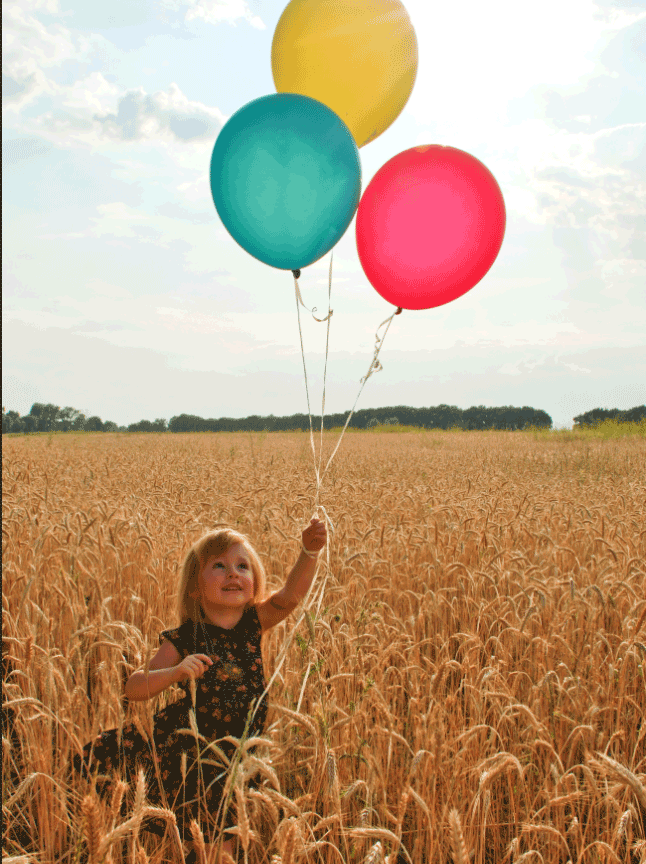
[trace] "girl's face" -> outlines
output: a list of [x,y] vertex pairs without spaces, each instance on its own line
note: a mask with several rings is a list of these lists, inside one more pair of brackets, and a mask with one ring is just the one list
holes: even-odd
[[250,559],[244,545],[240,543],[236,543],[219,556],[213,556],[208,559],[199,580],[202,593],[202,599],[205,606],[212,609],[230,609],[241,608],[254,599],[254,582]]

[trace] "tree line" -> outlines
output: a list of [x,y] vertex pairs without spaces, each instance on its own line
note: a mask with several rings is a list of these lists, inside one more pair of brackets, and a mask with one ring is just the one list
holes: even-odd
[[167,423],[165,419],[157,419],[153,422],[145,420],[125,426],[118,426],[114,421],[104,421],[98,416],[87,417],[84,413],[70,406],[62,408],[51,403],[34,403],[27,415],[21,416],[18,412],[2,410],[2,432],[19,432],[23,433],[40,432],[58,432],[81,431],[104,432],[167,431]]
[[[442,405],[428,408],[416,408],[408,406],[399,406],[359,410],[352,416],[349,428],[364,429],[380,425],[399,425],[425,428],[498,429],[516,430],[531,426],[552,427],[552,419],[546,412],[528,407],[516,408],[511,406],[496,408],[477,406],[464,410],[455,406]],[[172,432],[217,431],[284,431],[309,429],[309,415],[300,413],[295,415],[277,417],[273,415],[266,417],[255,415],[242,419],[227,418],[207,419],[192,415],[184,414],[171,418],[168,429]],[[323,421],[324,430],[344,426],[350,412],[342,413],[325,415]],[[320,429],[321,415],[312,415],[313,427]]]
[[[2,410],[2,432],[66,432],[70,431],[123,432],[175,432],[294,431],[309,429],[309,416],[301,413],[287,416],[266,416],[254,415],[244,418],[203,418],[195,415],[183,414],[172,417],[168,423],[161,417],[154,421],[142,420],[127,426],[119,426],[112,421],[104,421],[98,416],[88,416],[72,407],[61,408],[51,403],[34,403],[27,415],[21,417],[18,412]],[[426,408],[403,406],[358,410],[353,416],[349,424],[351,428],[364,429],[382,425],[401,425],[425,428],[498,429],[515,430],[534,426],[551,428],[553,420],[546,412],[529,407],[518,408],[510,406],[495,408],[475,406],[465,410],[449,404]],[[324,429],[328,429],[344,426],[350,411],[324,416]],[[311,415],[315,428],[320,428],[321,415]]]
[[[285,416],[266,416],[254,415],[244,418],[216,418],[206,419],[195,415],[183,414],[172,417],[169,422],[162,418],[151,421],[144,419],[126,426],[118,426],[114,421],[104,421],[98,416],[88,416],[72,407],[61,408],[51,403],[34,403],[26,416],[14,411],[2,412],[2,433],[90,431],[97,432],[167,432],[304,431],[309,429],[309,416],[302,413]],[[444,404],[438,406],[423,408],[400,406],[358,410],[352,417],[349,428],[368,429],[384,425],[399,425],[430,429],[499,430],[521,430],[531,427],[552,428],[552,418],[545,411],[526,406],[520,407],[507,406],[499,407],[473,406],[467,409]],[[621,422],[637,422],[646,419],[646,406],[642,405],[626,411],[597,408],[574,417],[575,428],[592,425],[611,419]],[[323,423],[325,430],[344,426],[350,412],[325,415]],[[312,415],[313,428],[320,428],[321,415]]]
[[639,422],[646,419],[646,405],[641,405],[625,411],[618,409],[608,409],[596,408],[577,416],[573,418],[575,426],[587,426],[596,425],[610,419],[619,422]]

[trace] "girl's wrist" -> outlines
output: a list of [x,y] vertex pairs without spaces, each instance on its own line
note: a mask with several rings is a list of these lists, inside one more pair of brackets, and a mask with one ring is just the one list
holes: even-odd
[[320,550],[312,551],[308,550],[304,545],[305,544],[301,544],[301,551],[309,557],[314,559],[318,558],[318,555]]

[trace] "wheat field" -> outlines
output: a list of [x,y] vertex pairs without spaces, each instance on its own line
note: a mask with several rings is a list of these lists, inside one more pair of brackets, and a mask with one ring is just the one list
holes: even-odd
[[[381,864],[551,864],[646,861],[646,443],[642,435],[615,440],[527,433],[431,431],[347,434],[320,491],[331,524],[327,559],[321,561],[311,601],[272,631],[266,648],[268,679],[281,661],[269,694],[271,706],[264,742],[254,756],[245,752],[234,788],[240,861],[271,864]],[[300,532],[312,516],[316,482],[309,436],[304,433],[160,435],[103,434],[6,437],[3,443],[3,860],[18,862],[184,862],[170,813],[164,839],[145,832],[146,790],[118,784],[108,801],[70,771],[70,760],[92,736],[135,716],[146,729],[161,701],[129,705],[121,699],[125,678],[155,653],[160,630],[173,625],[178,566],[188,545],[219,521],[247,532],[265,563],[270,591],[280,587],[300,548]],[[325,432],[323,449],[330,453],[338,436]]]

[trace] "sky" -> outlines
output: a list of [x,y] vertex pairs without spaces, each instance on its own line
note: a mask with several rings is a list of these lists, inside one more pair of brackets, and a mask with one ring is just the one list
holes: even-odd
[[[215,140],[228,118],[250,101],[275,92],[271,69],[271,43],[285,0],[14,0],[3,7],[3,406],[25,415],[35,401],[66,405],[121,425],[186,413],[211,418],[308,412],[292,274],[263,264],[244,251],[226,231],[210,198],[209,163]],[[367,380],[356,409],[401,405],[528,405],[548,412],[557,428],[571,426],[574,415],[598,407],[628,409],[646,401],[646,0],[544,0],[541,4],[504,0],[446,3],[406,0],[419,45],[419,65],[413,92],[399,117],[379,137],[360,149],[362,189],[389,158],[419,144],[444,144],[472,153],[494,173],[504,196],[508,223],[500,253],[486,276],[467,294],[439,308],[405,312],[393,319],[379,356],[383,369]],[[352,408],[372,359],[376,330],[394,309],[371,287],[358,259],[354,219],[334,250],[325,411],[342,412]],[[303,340],[312,413],[321,412],[327,328],[301,307]],[[303,271],[300,281],[304,304],[323,318],[327,308],[330,253]]]

